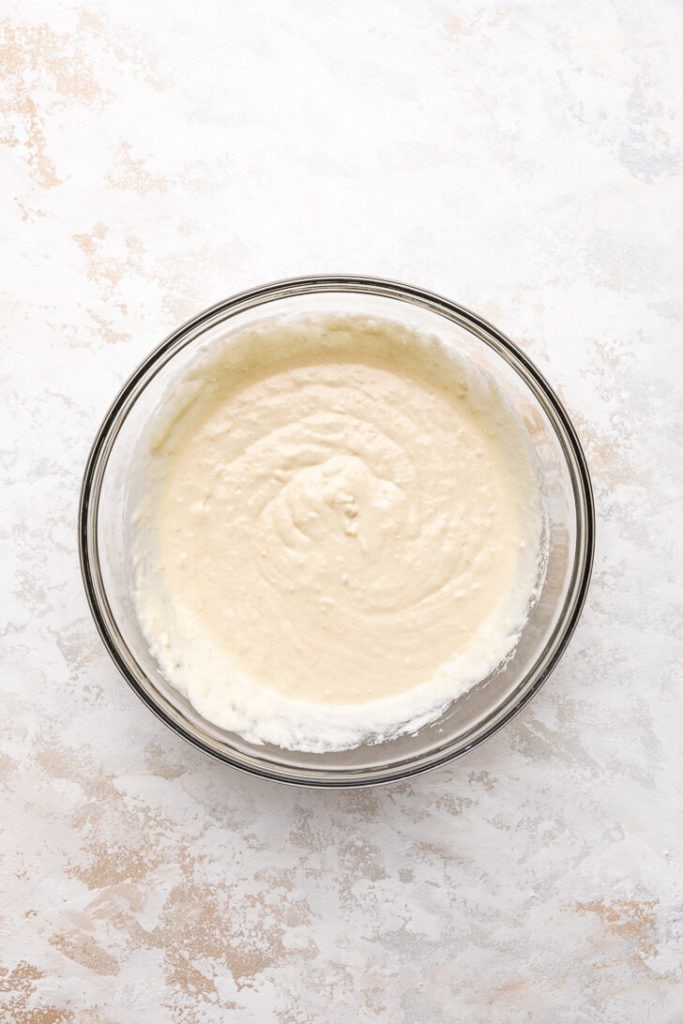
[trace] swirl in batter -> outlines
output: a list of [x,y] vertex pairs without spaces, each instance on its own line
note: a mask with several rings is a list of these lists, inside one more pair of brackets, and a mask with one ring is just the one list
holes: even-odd
[[137,608],[139,619],[163,671],[207,719],[256,741],[269,741],[294,749],[339,749],[415,729],[499,665],[515,646],[539,581],[542,515],[529,444],[522,424],[492,381],[436,341],[389,321],[355,317],[320,316],[267,322],[234,335],[200,361],[169,405],[172,414],[153,444],[153,483],[137,515]]

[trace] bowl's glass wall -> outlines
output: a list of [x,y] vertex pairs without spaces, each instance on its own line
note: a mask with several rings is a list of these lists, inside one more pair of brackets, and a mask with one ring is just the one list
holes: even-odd
[[[526,700],[551,670],[575,624],[587,585],[592,552],[592,510],[589,484],[579,446],[559,403],[533,368],[503,337],[467,312],[437,298],[379,282],[287,282],[231,301],[196,319],[165,342],[131,378],[109,414],[93,450],[84,485],[82,535],[84,574],[98,625],[120,669],[149,705],[177,730],[212,753],[238,765],[282,780],[325,784],[361,784],[409,774],[463,752],[496,729]],[[433,333],[495,377],[527,426],[539,461],[542,490],[548,516],[549,559],[543,588],[511,660],[453,704],[438,720],[418,732],[376,745],[323,755],[289,751],[267,745],[255,745],[211,725],[162,676],[139,629],[132,602],[131,517],[144,483],[137,454],[145,444],[150,422],[198,352],[237,328],[267,316],[328,311],[379,315]]]

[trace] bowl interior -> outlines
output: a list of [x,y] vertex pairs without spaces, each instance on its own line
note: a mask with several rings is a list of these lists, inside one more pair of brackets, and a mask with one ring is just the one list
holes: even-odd
[[[110,410],[97,437],[86,471],[81,504],[81,551],[84,579],[95,621],[119,669],[145,702],[179,733],[212,754],[235,765],[283,781],[323,785],[357,785],[393,779],[420,771],[465,752],[500,727],[538,688],[555,665],[575,625],[584,599],[592,561],[593,515],[590,485],[581,449],[562,405],[535,369],[505,337],[471,313],[436,296],[392,283],[345,278],[288,281],[236,297],[200,315],[165,341],[130,378]],[[131,518],[145,481],[140,454],[147,441],[149,425],[198,352],[237,329],[268,316],[327,312],[378,315],[439,336],[445,343],[494,376],[525,423],[537,455],[542,494],[548,517],[548,564],[543,586],[514,654],[506,664],[453,703],[438,720],[411,735],[346,751],[323,754],[291,751],[269,745],[256,745],[212,725],[163,677],[140,630],[131,597],[133,587]]]

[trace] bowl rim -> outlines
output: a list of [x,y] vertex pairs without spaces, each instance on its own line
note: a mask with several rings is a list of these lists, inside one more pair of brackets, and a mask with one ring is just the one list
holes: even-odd
[[[205,309],[176,328],[148,354],[126,380],[107,411],[96,434],[87,459],[80,492],[78,515],[78,541],[81,576],[93,620],[107,651],[122,676],[145,705],[175,733],[206,754],[243,772],[287,784],[336,789],[383,784],[407,778],[457,760],[496,733],[524,708],[554,671],[576,628],[588,593],[595,551],[595,506],[590,476],[583,448],[567,411],[560,399],[530,358],[500,330],[470,309],[431,291],[389,279],[367,276],[330,274],[287,278],[242,291]],[[101,486],[111,450],[129,409],[159,369],[180,350],[213,325],[268,302],[310,294],[341,292],[388,297],[422,307],[464,327],[504,358],[527,384],[550,418],[566,458],[572,486],[577,519],[575,555],[564,616],[560,618],[545,646],[546,657],[535,664],[536,679],[507,707],[492,714],[495,720],[474,738],[455,747],[421,755],[418,761],[407,759],[370,768],[342,769],[302,767],[286,771],[216,749],[166,712],[142,686],[126,660],[125,653],[132,654],[118,631],[101,576],[96,525]],[[565,437],[556,430],[558,423]]]

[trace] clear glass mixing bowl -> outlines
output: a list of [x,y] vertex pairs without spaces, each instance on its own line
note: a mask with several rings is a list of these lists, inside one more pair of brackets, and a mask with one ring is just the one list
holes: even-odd
[[[367,785],[399,779],[448,762],[476,746],[503,726],[535,694],[557,664],[573,632],[586,597],[594,549],[594,511],[589,474],[577,435],[561,402],[529,359],[497,329],[456,303],[414,287],[376,279],[328,276],[289,280],[268,285],[235,296],[198,315],[167,338],[130,377],[106,415],[88,458],[81,495],[79,533],[82,575],[95,623],[115,664],[139,697],[172,729],[199,748],[233,766],[282,782],[328,787]],[[227,332],[267,316],[319,312],[356,313],[393,319],[438,336],[495,377],[526,424],[538,456],[549,531],[549,558],[544,585],[509,663],[450,705],[438,720],[414,733],[385,742],[336,753],[305,753],[252,743],[212,725],[163,677],[140,630],[132,602],[131,511],[140,485],[138,452],[150,419],[199,349],[224,337]]]

